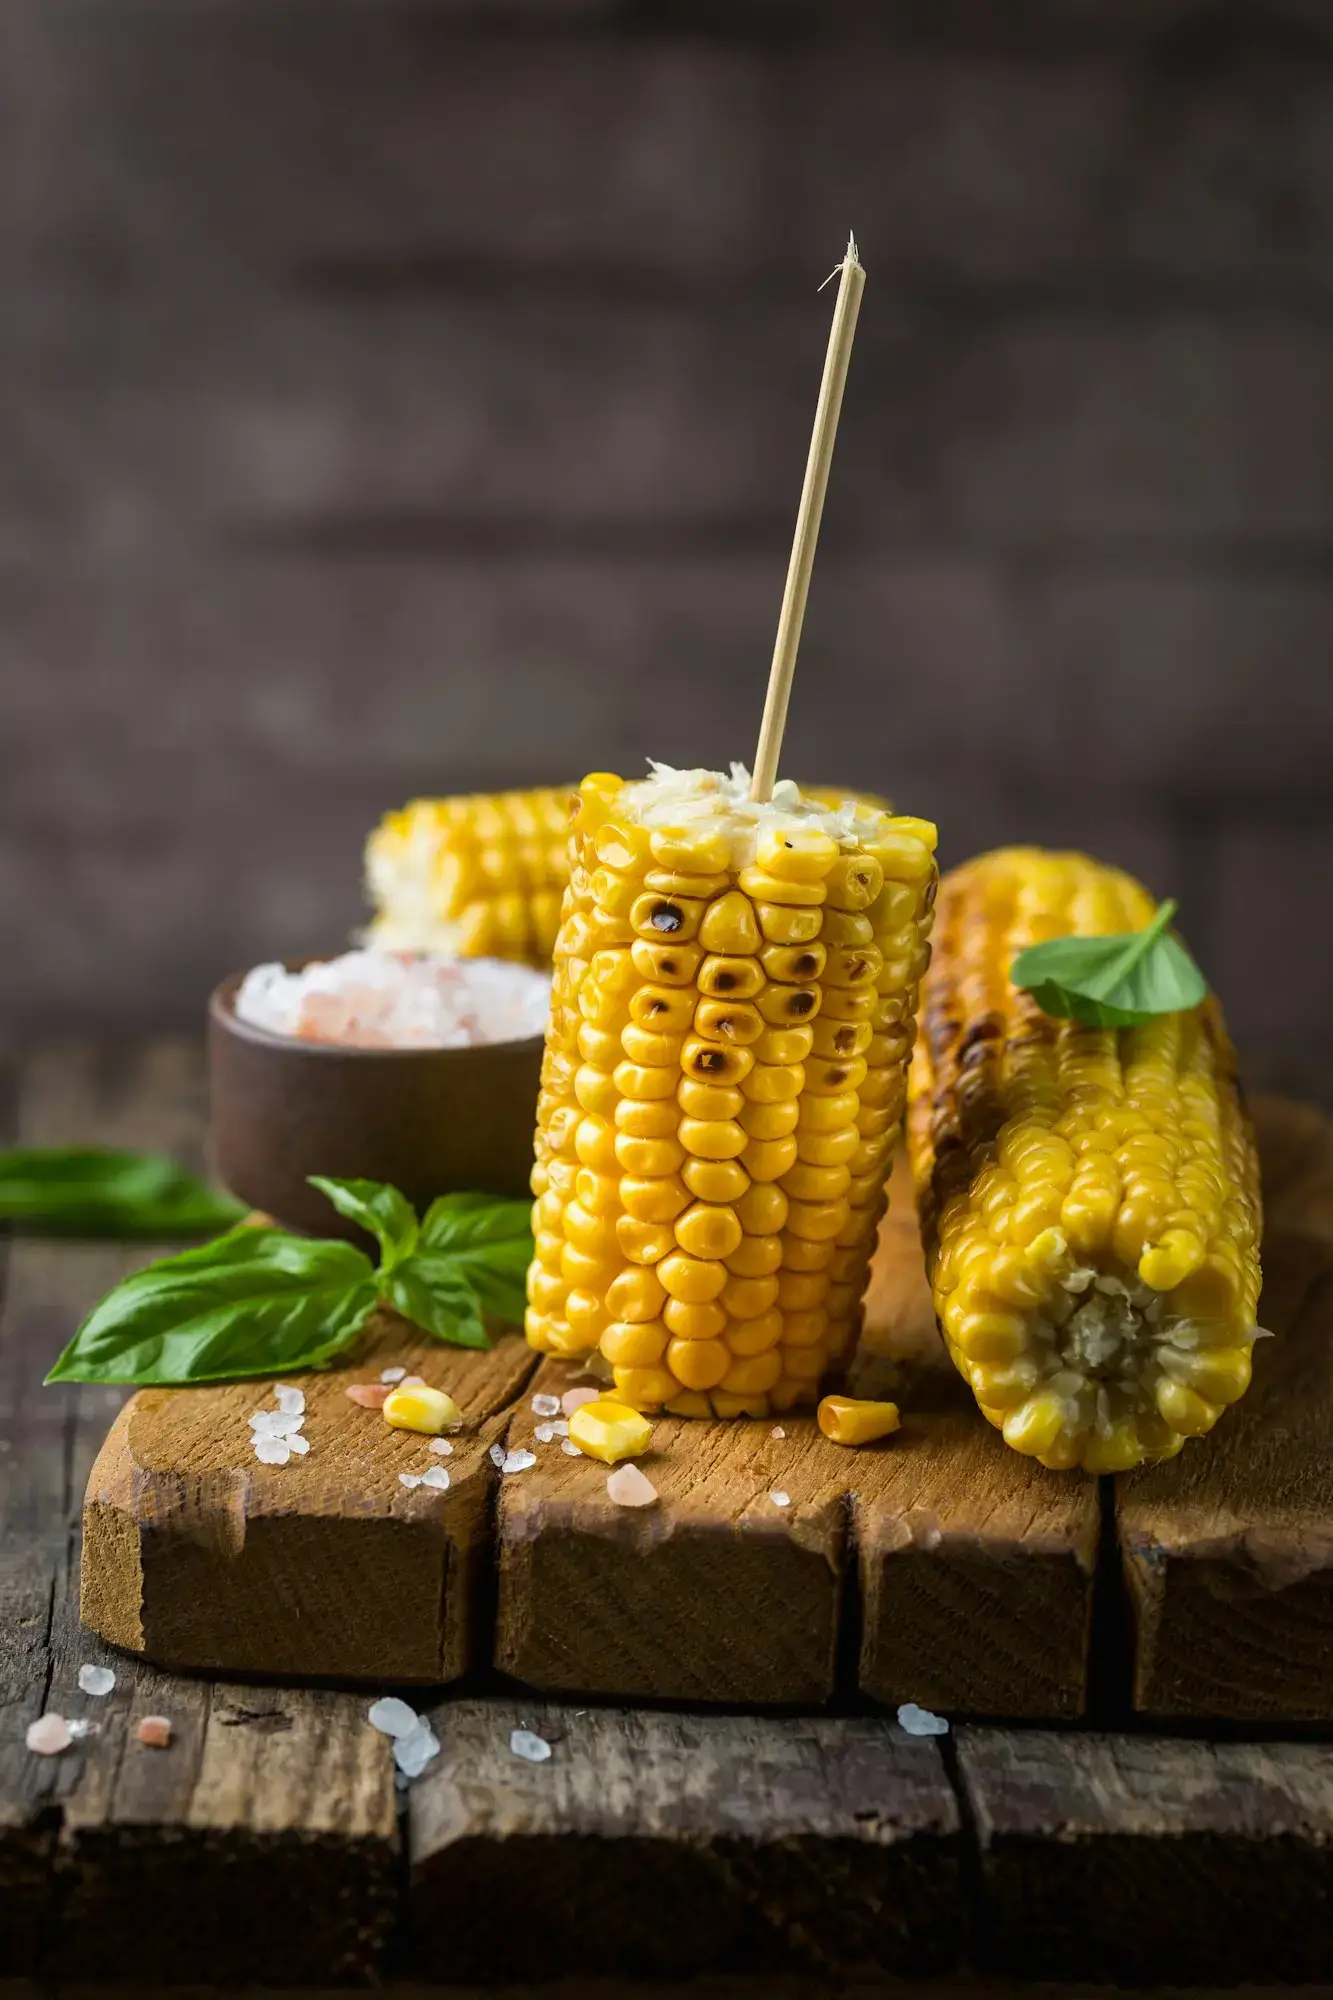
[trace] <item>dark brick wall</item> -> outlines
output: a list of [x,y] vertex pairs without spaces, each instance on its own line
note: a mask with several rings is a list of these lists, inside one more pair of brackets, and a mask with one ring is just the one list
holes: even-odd
[[940,823],[947,858],[1013,838],[1084,843],[1171,891],[1245,1042],[1277,1066],[1308,1062],[1333,1003],[1333,11],[1316,4],[717,5],[710,7],[370,5],[357,0],[0,0],[0,1017],[11,1026],[190,1019],[217,973],[260,956],[333,944],[357,921],[359,844],[378,812],[416,792],[553,779],[589,768],[750,754],[828,321],[815,287],[854,225],[870,272],[792,715],[788,769],[877,786]]

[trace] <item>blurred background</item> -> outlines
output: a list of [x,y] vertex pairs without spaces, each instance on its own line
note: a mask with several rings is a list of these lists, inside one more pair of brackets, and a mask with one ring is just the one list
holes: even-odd
[[1181,898],[1183,927],[1264,1074],[1309,1073],[1333,1007],[1333,11],[1324,0],[952,0],[641,5],[581,0],[421,5],[315,0],[0,0],[0,1019],[6,1032],[193,1022],[219,974],[266,957],[336,946],[359,920],[361,843],[380,813],[416,794],[576,778],[587,770],[751,755],[832,304],[815,290],[855,227],[869,273],[788,734],[787,772],[876,788],[940,824],[946,860],[1011,839],[1081,843]]

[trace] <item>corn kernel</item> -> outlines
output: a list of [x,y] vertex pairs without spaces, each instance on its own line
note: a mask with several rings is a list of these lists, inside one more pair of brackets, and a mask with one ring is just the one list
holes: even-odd
[[894,1402],[854,1398],[841,1395],[831,1395],[823,1398],[818,1405],[817,1420],[821,1432],[834,1443],[854,1447],[874,1442],[895,1432],[900,1426],[900,1411]]
[[569,1435],[584,1454],[609,1465],[640,1456],[650,1447],[653,1426],[636,1410],[607,1398],[579,1405],[569,1418]]
[[454,1399],[445,1391],[422,1384],[396,1386],[384,1401],[382,1412],[385,1423],[391,1427],[436,1436],[462,1424],[462,1413]]
[[736,1160],[718,1160],[691,1156],[682,1167],[681,1178],[685,1186],[700,1200],[711,1203],[738,1203],[750,1188],[750,1178],[744,1167]]
[[733,956],[751,955],[759,950],[762,940],[750,901],[740,891],[734,890],[721,896],[709,905],[700,927],[700,941],[708,951]]

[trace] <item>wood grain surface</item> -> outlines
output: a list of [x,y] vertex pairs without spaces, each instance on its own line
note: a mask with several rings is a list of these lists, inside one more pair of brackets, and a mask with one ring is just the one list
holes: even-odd
[[1207,1450],[1188,1445],[1178,1461],[1117,1480],[1118,1536],[1135,1625],[1134,1706],[1145,1714],[1294,1722],[1330,1719],[1333,1710],[1333,1127],[1319,1114],[1275,1098],[1256,1105],[1266,1203],[1260,1318],[1275,1338],[1256,1344],[1253,1387],[1210,1436]]
[[[677,1976],[717,1969],[771,1975],[786,1965],[832,1974],[867,1965],[901,1974],[937,1971],[954,1962],[963,1913],[960,1818],[937,1746],[881,1721],[715,1717],[522,1703],[458,1702],[441,1714],[446,1750],[412,1792],[409,1824],[414,1912],[425,1957],[468,1978],[515,1979],[578,1963],[590,1974],[632,1974],[648,1966]],[[527,1764],[508,1749],[515,1726],[537,1732],[554,1746],[549,1764]]]

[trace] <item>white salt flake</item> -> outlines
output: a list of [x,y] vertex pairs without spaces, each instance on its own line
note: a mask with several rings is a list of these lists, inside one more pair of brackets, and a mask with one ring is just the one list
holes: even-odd
[[425,1718],[420,1717],[411,1732],[395,1737],[393,1755],[398,1769],[409,1779],[419,1776],[426,1766],[439,1752],[440,1744]]
[[416,1488],[422,1484],[424,1475],[410,1472],[400,1472],[398,1477],[401,1484],[408,1488]]
[[901,1728],[910,1735],[921,1737],[939,1737],[948,1733],[950,1725],[946,1719],[912,1702],[899,1705],[896,1717]]
[[421,1719],[408,1703],[396,1697],[381,1697],[372,1704],[367,1712],[367,1719],[376,1730],[388,1736],[398,1738],[408,1734],[417,1727]]
[[583,1456],[584,1454],[579,1446],[570,1437],[565,1437],[562,1441],[561,1448],[563,1453],[570,1456]]
[[438,1437],[431,1440],[428,1448],[432,1453],[442,1456],[449,1456],[453,1454],[454,1445],[445,1438]]
[[78,1685],[81,1691],[90,1696],[103,1697],[109,1694],[116,1685],[116,1673],[110,1668],[89,1663],[80,1667],[78,1675]]
[[536,1455],[525,1447],[508,1452],[504,1457],[501,1466],[502,1473],[513,1474],[521,1472],[536,1464]]
[[255,1440],[254,1447],[255,1456],[263,1463],[276,1466],[288,1464],[292,1451],[286,1440],[281,1438],[261,1435]]
[[72,1738],[71,1726],[64,1717],[54,1712],[47,1712],[28,1725],[25,1735],[26,1746],[30,1752],[46,1756],[56,1755],[68,1748]]
[[548,1444],[558,1438],[568,1437],[568,1422],[562,1418],[538,1424],[535,1428],[534,1435],[537,1441]]
[[249,1420],[251,1431],[254,1436],[288,1437],[303,1427],[305,1419],[304,1414],[278,1411],[255,1411]]
[[779,1441],[784,1440],[787,1436],[785,1429],[781,1426],[775,1426],[771,1432],[771,1439]]
[[564,1392],[560,1400],[560,1407],[565,1417],[569,1417],[579,1408],[592,1401],[598,1400],[602,1393],[600,1389],[594,1386],[589,1385],[572,1388]]
[[786,1508],[790,1506],[790,1496],[786,1491],[775,1489],[769,1492],[768,1498],[777,1508]]
[[558,1416],[561,1410],[561,1400],[553,1395],[540,1392],[531,1398],[530,1405],[532,1413],[541,1418],[552,1418]]
[[545,1739],[527,1728],[517,1728],[510,1733],[509,1744],[511,1754],[533,1764],[547,1762],[552,1757],[552,1745]]
[[298,1415],[304,1412],[306,1405],[304,1392],[294,1385],[280,1384],[275,1386],[274,1395],[279,1411],[292,1415]]
[[407,1371],[403,1366],[386,1368],[381,1371],[380,1379],[382,1383],[391,1384],[400,1383],[405,1377]]
[[85,1718],[79,1718],[68,1721],[68,1729],[71,1740],[78,1741],[100,1733],[102,1725],[98,1723]]
[[433,1465],[422,1474],[420,1483],[428,1487],[443,1491],[449,1488],[451,1481],[450,1471],[445,1467],[440,1465]]
[[426,1386],[425,1379],[419,1375],[403,1375],[399,1387],[420,1386]]
[[491,1447],[488,1454],[493,1464],[500,1470],[504,1471],[506,1454],[502,1445],[496,1444]]
[[[409,937],[401,939],[402,921],[386,926],[382,917],[376,928],[375,948],[354,950],[291,972],[276,962],[257,966],[246,975],[234,1002],[239,1017],[274,1035],[359,1047],[457,1047],[540,1037],[549,1013],[550,975],[531,967],[485,958],[458,958],[451,952],[457,938],[450,926],[434,951],[435,937],[423,937],[420,918],[406,922]],[[373,842],[369,865],[375,901],[392,906],[403,899],[398,870],[421,868],[421,859],[409,860]],[[419,892],[435,901],[434,890]],[[407,949],[383,948],[403,942]]]
[[303,1455],[309,1452],[310,1448],[309,1440],[299,1433],[294,1432],[288,1434],[284,1441],[291,1452]]
[[657,1490],[643,1472],[634,1463],[625,1463],[616,1467],[607,1478],[606,1489],[609,1499],[616,1505],[633,1508],[647,1507],[655,1504],[658,1498]]

